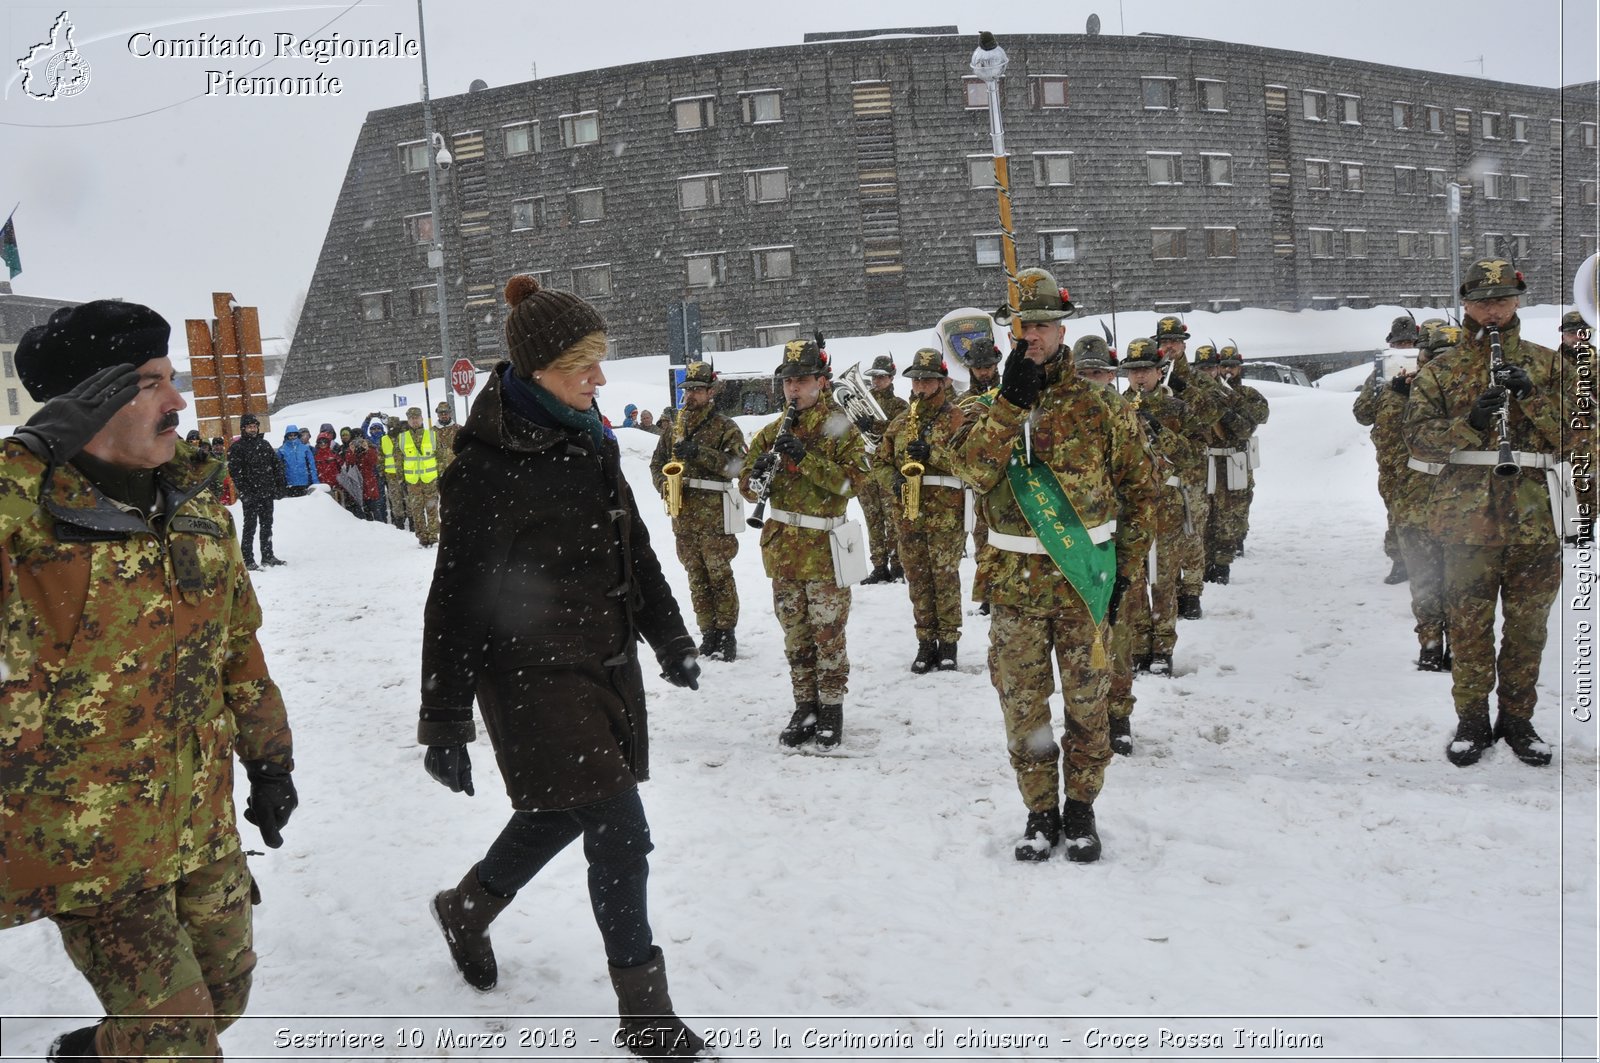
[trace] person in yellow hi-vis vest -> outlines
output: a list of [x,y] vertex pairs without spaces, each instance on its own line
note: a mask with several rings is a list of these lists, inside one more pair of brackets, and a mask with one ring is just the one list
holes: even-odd
[[397,442],[405,491],[406,510],[420,545],[430,547],[437,544],[439,523],[438,464],[435,454],[435,440],[431,429],[423,423],[423,414],[421,408],[413,406],[407,410],[408,426],[400,432]]

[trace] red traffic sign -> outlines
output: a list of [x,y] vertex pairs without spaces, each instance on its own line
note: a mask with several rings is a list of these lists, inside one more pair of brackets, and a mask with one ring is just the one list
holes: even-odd
[[450,375],[452,389],[458,394],[464,396],[469,396],[474,389],[476,370],[474,364],[466,358],[461,358],[456,361],[452,367]]

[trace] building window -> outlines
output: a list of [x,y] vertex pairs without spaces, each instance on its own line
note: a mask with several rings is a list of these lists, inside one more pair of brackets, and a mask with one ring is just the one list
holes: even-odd
[[994,157],[990,155],[967,155],[969,189],[992,189],[997,187],[994,166]]
[[14,359],[14,351],[9,349],[0,353],[0,361],[3,361],[3,371],[5,377],[13,379],[17,378]]
[[1076,230],[1063,230],[1059,231],[1041,231],[1040,236],[1040,261],[1044,263],[1071,263],[1076,261],[1076,255],[1078,234]]
[[1480,114],[1481,134],[1484,139],[1499,139],[1501,135],[1501,113],[1484,112]]
[[705,353],[721,353],[733,350],[732,330],[723,329],[721,330],[703,330],[701,334],[701,350]]
[[975,234],[974,238],[975,254],[975,264],[980,267],[999,267],[1002,263],[1002,238],[1000,234]]
[[703,174],[679,178],[677,182],[678,199],[680,211],[688,211],[712,208],[720,204],[720,174]]
[[435,242],[433,218],[431,213],[423,213],[405,217],[405,224],[410,240],[414,245],[425,246],[431,245]]
[[1338,308],[1340,301],[1339,296],[1313,296],[1310,301],[1310,308],[1314,310],[1330,310]]
[[964,104],[966,109],[987,109],[989,105],[989,95],[987,83],[976,77],[971,76],[963,78]]
[[1328,160],[1314,159],[1306,159],[1306,166],[1307,186],[1312,189],[1331,189],[1331,177],[1330,164]]
[[690,287],[711,288],[726,282],[725,255],[720,252],[685,256],[687,283]]
[[570,210],[573,220],[582,223],[595,222],[603,219],[605,215],[604,196],[604,188],[575,189],[569,194]]
[[412,316],[423,316],[436,315],[438,311],[438,292],[437,285],[417,286],[409,290]]
[[545,217],[543,196],[512,201],[512,231],[539,229],[544,227]]
[[1152,258],[1158,260],[1182,259],[1186,257],[1186,230],[1182,228],[1152,228]]
[[1397,242],[1396,257],[1406,259],[1417,257],[1419,246],[1419,234],[1413,231],[1397,231]]
[[1226,94],[1226,83],[1222,81],[1202,78],[1196,81],[1197,94],[1200,110],[1212,112],[1223,112],[1227,110]]
[[1364,192],[1364,167],[1362,163],[1342,162],[1341,166],[1343,177],[1343,189],[1348,192]]
[[17,388],[7,388],[7,404],[8,416],[20,416],[20,404]]
[[1314,227],[1308,229],[1310,257],[1315,258],[1330,258],[1334,256],[1334,230]]
[[1550,189],[1551,203],[1552,207],[1558,207],[1563,205],[1565,200],[1564,189],[1561,179],[1558,177],[1553,177],[1550,181]]
[[1394,101],[1392,105],[1393,125],[1396,130],[1408,130],[1412,128],[1414,120],[1414,106],[1408,101]]
[[358,296],[358,311],[361,321],[372,322],[386,320],[391,317],[391,291],[386,291],[362,293]]
[[1430,168],[1425,171],[1427,179],[1427,192],[1429,196],[1441,197],[1447,195],[1447,176],[1445,170]]
[[1205,185],[1211,186],[1231,186],[1233,182],[1233,167],[1231,155],[1223,154],[1201,154]]
[[1416,183],[1417,171],[1415,167],[1397,166],[1394,169],[1394,189],[1396,195],[1416,195]]
[[787,201],[789,197],[788,168],[783,167],[745,172],[746,198],[749,203],[775,203]]
[[1149,185],[1171,185],[1181,183],[1181,156],[1176,153],[1157,153],[1147,152],[1147,175]]
[[1528,138],[1528,117],[1513,114],[1510,119],[1511,133],[1511,140],[1515,142],[1526,142]]
[[1327,109],[1326,93],[1319,91],[1302,91],[1302,98],[1303,116],[1308,121],[1322,122],[1326,121]]
[[794,274],[794,246],[780,246],[776,247],[751,249],[755,279],[759,282],[790,280]]
[[1367,234],[1366,230],[1348,229],[1344,231],[1345,254],[1347,258],[1367,258]]
[[1264,101],[1266,111],[1270,113],[1287,113],[1288,107],[1287,103],[1288,91],[1286,86],[1274,84],[1264,85]]
[[[1436,260],[1446,260],[1450,257],[1449,248],[1449,234],[1442,231],[1432,231],[1427,234],[1427,255]],[[1424,253],[1419,239],[1417,251],[1419,256]]]
[[1511,253],[1514,261],[1520,261],[1525,260],[1531,256],[1532,250],[1531,238],[1529,234],[1513,234],[1510,239],[1511,243]]
[[782,111],[781,94],[779,90],[773,89],[740,93],[743,121],[747,124],[768,124],[782,121]]
[[1444,131],[1443,114],[1442,108],[1435,106],[1426,106],[1425,111],[1427,132],[1441,135]]
[[689,132],[710,128],[715,125],[714,97],[703,96],[673,100],[671,106],[676,132]]
[[429,156],[425,140],[399,144],[400,161],[403,173],[410,173],[427,172]]
[[1455,134],[1462,136],[1469,136],[1472,131],[1472,110],[1463,108],[1459,108],[1454,111],[1455,119]]
[[575,294],[585,298],[606,297],[612,294],[611,269],[609,264],[573,268],[573,287]]
[[1172,109],[1175,104],[1175,79],[1156,77],[1141,78],[1143,106],[1145,110],[1162,109]]
[[799,333],[799,322],[759,326],[755,330],[755,346],[762,347],[784,344],[798,337]]
[[1596,181],[1579,181],[1580,204],[1585,207],[1592,207],[1600,204],[1600,199],[1597,199],[1597,190],[1600,186]]
[[523,122],[503,126],[503,137],[505,156],[511,157],[540,152],[542,147],[538,122]]
[[1056,109],[1068,107],[1068,78],[1064,75],[1036,75],[1029,78],[1030,100],[1035,109]]
[[1238,253],[1238,236],[1236,227],[1207,227],[1205,231],[1206,235],[1206,258],[1236,258]]
[[1485,172],[1483,176],[1483,193],[1485,199],[1496,200],[1502,198],[1502,190],[1503,174]]
[[1482,233],[1479,254],[1485,258],[1502,258],[1503,242],[1502,234],[1494,233]]
[[1361,125],[1360,108],[1360,97],[1351,95],[1338,95],[1338,99],[1341,124],[1350,125]]
[[573,114],[561,115],[560,121],[564,146],[569,148],[599,143],[600,136],[597,109]]
[[1073,152],[1034,152],[1035,182],[1037,186],[1064,186],[1072,184]]
[[1593,149],[1597,147],[1597,123],[1580,122],[1580,141],[1583,148]]

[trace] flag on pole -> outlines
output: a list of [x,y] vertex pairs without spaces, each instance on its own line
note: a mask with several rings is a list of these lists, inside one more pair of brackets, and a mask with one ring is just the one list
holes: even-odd
[[3,228],[0,228],[0,260],[3,260],[9,272],[9,278],[14,278],[22,272],[19,249],[15,229],[13,217],[8,216]]

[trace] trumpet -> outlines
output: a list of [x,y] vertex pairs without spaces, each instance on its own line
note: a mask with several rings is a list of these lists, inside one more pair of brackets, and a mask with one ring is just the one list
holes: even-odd
[[[757,476],[752,476],[748,485],[751,492],[757,496],[756,507],[746,521],[750,527],[760,529],[764,527],[765,519],[764,514],[777,468],[775,451],[769,450],[763,457],[772,456],[773,461],[764,472]],[[791,401],[782,421],[774,442],[792,433],[792,428],[799,415],[798,401]]]
[[[863,381],[858,362],[839,375],[832,388],[835,399],[853,422],[866,415],[876,422],[885,422],[888,418],[871,393],[871,388]],[[881,433],[864,433],[865,447],[867,454],[874,454],[881,441]]]
[[[671,517],[676,518],[681,510],[683,488],[682,483],[685,470],[684,462],[674,457],[663,465],[661,471],[665,483],[664,492],[664,504],[666,513]],[[683,427],[686,411],[679,409],[673,420],[672,443],[674,447],[684,439]]]
[[[899,472],[903,480],[901,496],[904,518],[909,521],[916,521],[920,512],[920,491],[925,468],[923,463],[913,460],[908,460],[900,466]],[[915,439],[925,442],[925,437],[931,426],[931,419],[926,423],[921,423],[923,404],[922,397],[912,399],[908,413],[908,427],[916,427]]]
[[[1495,476],[1510,477],[1518,475],[1520,469],[1513,456],[1513,449],[1510,437],[1509,415],[1511,396],[1507,389],[1497,418],[1498,426],[1498,456],[1493,471]],[[1500,384],[1502,371],[1506,368],[1499,328],[1491,326],[1486,328],[1491,356],[1490,375],[1495,384]]]

